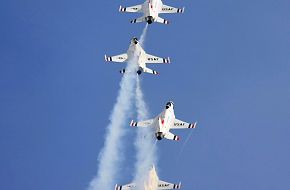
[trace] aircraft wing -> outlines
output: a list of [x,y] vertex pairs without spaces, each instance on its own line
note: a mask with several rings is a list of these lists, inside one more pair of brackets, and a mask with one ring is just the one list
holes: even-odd
[[133,183],[129,183],[131,184],[121,185],[116,184],[115,189],[116,190],[131,190],[135,188],[137,186]]
[[181,183],[177,184],[175,184],[159,180],[158,185],[158,186],[157,190],[161,190],[176,189],[180,189],[181,187]]
[[148,54],[147,55],[146,53],[147,57],[146,63],[150,64],[165,63],[170,63],[170,59],[169,57],[167,58],[163,58]]
[[184,7],[182,8],[177,8],[166,5],[163,5],[160,13],[183,13],[184,11]]
[[195,124],[185,122],[177,119],[175,119],[174,124],[171,128],[172,129],[178,129],[191,128],[195,128],[197,124],[197,122],[193,123]]
[[122,54],[114,56],[106,56],[105,54],[105,61],[110,62],[123,62],[127,61],[128,57],[129,56],[125,53],[123,54]]
[[136,122],[132,120],[130,124],[130,126],[135,127],[148,127],[152,125],[154,121],[154,119],[150,119],[148,120],[147,120]]
[[120,6],[119,9],[120,12],[142,12],[142,5],[134,5],[136,6],[124,7]]

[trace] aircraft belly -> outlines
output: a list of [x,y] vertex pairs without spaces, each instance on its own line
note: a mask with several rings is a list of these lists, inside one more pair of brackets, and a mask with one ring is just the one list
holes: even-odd
[[171,128],[171,126],[175,126],[174,125],[174,119],[171,119],[168,126],[170,126],[169,128]]
[[140,60],[138,62],[139,67],[145,68],[146,66],[144,62]]
[[161,132],[161,128],[159,124],[158,124],[156,128],[156,133],[159,132]]

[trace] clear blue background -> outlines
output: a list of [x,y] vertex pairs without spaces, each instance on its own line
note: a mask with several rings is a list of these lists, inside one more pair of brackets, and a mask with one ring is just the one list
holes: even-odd
[[[177,118],[187,121],[199,121],[198,128],[194,130],[187,144],[184,144],[190,130],[173,131],[182,137],[180,142],[163,141],[158,142],[159,156],[159,176],[165,180],[175,182],[182,181],[184,190],[201,190],[290,189],[290,29],[290,0],[185,0],[183,1],[163,1],[170,6],[186,7],[184,15],[161,15],[171,21],[170,25],[150,25],[146,42],[146,51],[157,56],[171,56],[172,64],[151,66],[160,72],[160,76],[142,75],[145,96],[152,116],[160,112],[167,100],[174,100]],[[89,182],[97,172],[97,156],[102,147],[110,113],[116,98],[121,77],[118,72],[123,66],[105,63],[103,57],[105,53],[112,55],[126,52],[131,37],[140,35],[145,24],[130,24],[129,20],[140,16],[136,14],[122,14],[118,12],[119,5],[135,5],[143,1],[109,1],[85,0],[81,1],[61,0],[18,0],[10,1],[6,0],[0,2],[0,150],[0,189],[19,190],[39,189],[43,190],[60,189],[75,190],[86,189]],[[132,141],[134,133],[130,131],[126,140],[128,157],[122,174],[116,183],[124,183],[131,181],[134,161]]]

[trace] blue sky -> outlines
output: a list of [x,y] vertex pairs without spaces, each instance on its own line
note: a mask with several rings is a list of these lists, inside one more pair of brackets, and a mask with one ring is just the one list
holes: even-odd
[[[149,26],[145,48],[148,53],[160,56],[170,56],[172,64],[151,67],[162,73],[158,76],[142,75],[145,97],[152,117],[160,112],[167,100],[175,101],[176,117],[186,121],[199,121],[198,128],[193,131],[188,143],[184,144],[190,130],[173,131],[181,137],[181,142],[162,141],[158,142],[159,158],[158,171],[161,178],[168,181],[182,181],[184,190],[243,189],[290,189],[290,151],[289,147],[290,141],[290,36],[290,2],[286,0],[219,0],[205,0],[187,1],[163,1],[170,6],[186,7],[184,15],[161,15],[172,22],[168,26],[155,24]],[[99,1],[37,0],[17,1],[1,1],[0,8],[1,27],[0,32],[0,151],[0,189],[23,190],[40,189],[44,190],[59,189],[68,189],[72,190],[85,189],[97,171],[97,162],[98,154],[102,147],[110,113],[116,98],[119,87],[121,65],[104,63],[103,54],[118,54],[126,51],[131,37],[140,35],[145,24],[130,24],[128,21],[140,15],[134,14],[122,14],[118,12],[119,5],[135,5],[143,1]],[[123,172],[116,183],[124,183],[131,181],[134,161],[132,140],[135,132],[130,130],[126,141],[126,158]]]

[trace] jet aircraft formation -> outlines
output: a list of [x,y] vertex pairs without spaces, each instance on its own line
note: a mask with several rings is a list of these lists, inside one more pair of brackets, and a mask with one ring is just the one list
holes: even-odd
[[[175,118],[174,108],[174,104],[172,101],[168,101],[165,106],[161,113],[154,118],[143,121],[131,121],[130,126],[135,127],[150,127],[154,129],[155,136],[157,140],[166,139],[178,141],[180,137],[170,132],[171,129],[177,129],[196,128],[197,123],[189,123],[179,120]],[[127,62],[133,58],[137,58],[134,64],[137,64],[137,68],[136,73],[140,76],[143,72],[155,75],[159,74],[158,72],[147,67],[147,64],[166,64],[170,63],[170,57],[160,57],[146,53],[142,46],[136,37],[132,37],[131,41],[127,52],[117,55],[113,56],[109,56],[105,55],[105,61],[110,62],[114,62],[123,63]],[[168,13],[183,13],[185,8],[177,8],[166,5],[165,6],[161,0],[147,0],[142,4],[126,7],[120,6],[119,10],[120,12],[137,13],[144,13],[141,17],[131,20],[131,23],[135,23],[146,22],[149,24],[155,23],[169,24],[169,21],[159,17],[159,14]],[[148,167],[148,175],[147,180],[149,181],[144,181],[144,190],[159,190],[176,189],[180,189],[181,185],[180,183],[178,184],[171,183],[159,180],[154,166],[154,164],[150,170]],[[126,185],[116,185],[114,190],[132,190],[136,188],[136,184],[133,182]],[[120,73],[124,74],[127,72],[125,69],[121,69]]]

